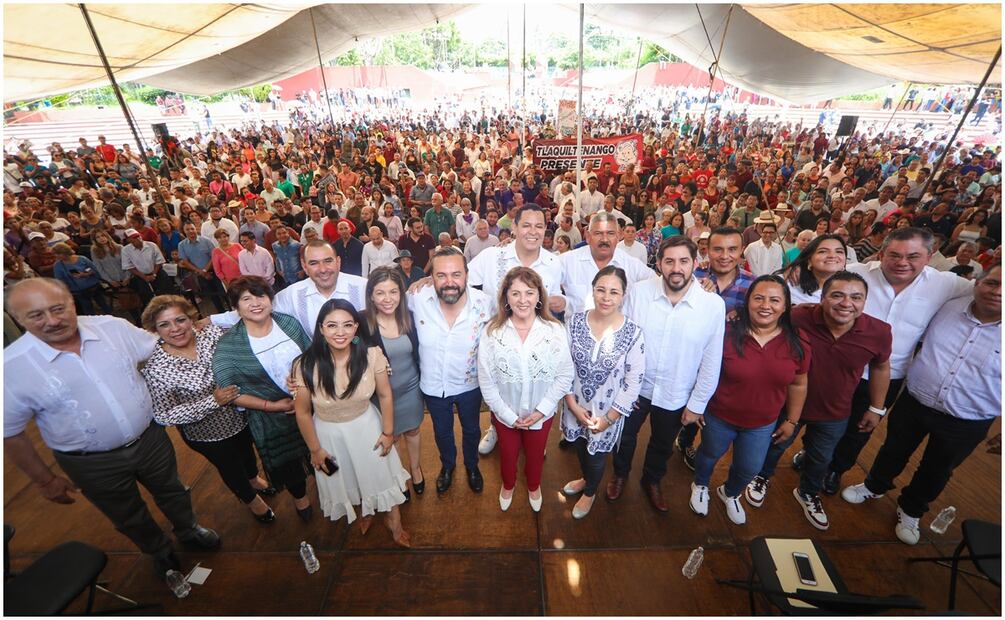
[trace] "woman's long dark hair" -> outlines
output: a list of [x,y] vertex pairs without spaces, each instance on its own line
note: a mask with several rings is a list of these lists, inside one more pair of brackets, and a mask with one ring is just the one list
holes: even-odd
[[[370,345],[367,325],[351,303],[341,299],[331,299],[321,307],[314,329],[314,336],[311,344],[305,352],[294,361],[294,367],[299,366],[305,385],[312,395],[319,391],[323,394],[340,399],[346,398],[354,392],[368,366],[367,352]],[[322,332],[322,325],[327,316],[337,310],[341,310],[349,314],[357,325],[357,336],[360,341],[351,343],[348,370],[349,381],[345,391],[340,395],[336,395],[335,376],[337,370],[328,344]],[[314,372],[318,372],[319,385],[314,384]]]
[[847,261],[847,245],[843,238],[835,234],[824,234],[816,237],[804,248],[788,267],[786,271],[790,274],[793,269],[798,269],[799,286],[805,294],[810,295],[816,292],[820,287],[815,276],[810,268],[811,259],[822,242],[828,240],[833,240],[839,242],[845,251]]
[[779,285],[783,291],[786,309],[779,319],[778,324],[784,333],[789,343],[790,349],[795,353],[797,360],[802,361],[804,354],[803,347],[797,331],[791,321],[791,295],[788,287],[785,282],[780,276],[768,274],[757,277],[747,290],[743,305],[737,308],[737,318],[735,322],[731,323],[733,344],[738,355],[743,358],[743,350],[746,338],[751,329],[751,325],[749,313],[749,304],[751,296],[759,284],[766,283],[774,283]]

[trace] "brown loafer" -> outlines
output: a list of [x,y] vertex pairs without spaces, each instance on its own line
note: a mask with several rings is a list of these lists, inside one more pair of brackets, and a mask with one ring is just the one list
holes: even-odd
[[615,476],[608,483],[606,489],[606,496],[609,501],[616,501],[622,494],[626,478]]
[[659,484],[648,483],[643,481],[641,484],[649,501],[653,508],[660,512],[666,513],[670,510],[664,498]]

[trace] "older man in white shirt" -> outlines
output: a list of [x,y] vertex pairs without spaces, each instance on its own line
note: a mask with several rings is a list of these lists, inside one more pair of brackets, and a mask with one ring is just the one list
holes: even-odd
[[977,282],[972,299],[966,296],[947,302],[929,324],[921,349],[912,363],[906,377],[906,390],[891,413],[886,439],[879,451],[864,483],[845,488],[841,497],[854,504],[881,497],[895,487],[894,481],[903,471],[919,445],[928,439],[920,463],[909,484],[903,488],[898,499],[896,537],[911,546],[920,540],[920,520],[943,491],[953,472],[986,437],[995,420],[1001,415],[1001,265],[995,265]]
[[430,260],[433,287],[425,286],[408,296],[408,304],[414,315],[419,343],[420,387],[433,422],[435,439],[440,456],[441,469],[436,480],[438,494],[446,493],[452,483],[457,453],[454,437],[454,407],[461,424],[463,457],[469,485],[474,492],[482,492],[484,481],[478,468],[481,395],[478,382],[477,355],[479,341],[485,324],[492,318],[491,301],[487,295],[468,285],[468,269],[462,253],[455,248],[446,248],[437,251]]
[[476,222],[475,229],[475,235],[469,238],[464,246],[464,256],[469,263],[473,261],[481,252],[488,248],[494,247],[499,245],[499,238],[489,233],[489,227],[487,221],[481,219]]
[[[170,539],[153,519],[136,483],[142,482],[172,526],[178,539],[210,549],[220,546],[219,535],[198,525],[192,508],[190,492],[179,479],[174,449],[164,427],[153,423],[151,395],[137,369],[157,348],[157,337],[118,318],[106,316],[77,317],[72,296],[60,281],[37,278],[19,282],[7,290],[7,309],[28,332],[4,351],[4,447],[7,457],[34,482],[47,501],[71,505],[78,490],[144,553],[152,557],[158,576],[181,568]],[[25,430],[34,419],[45,445],[51,449],[60,470],[55,471],[40,457]]]
[[[972,295],[973,283],[952,273],[936,271],[928,265],[933,249],[933,234],[926,229],[906,228],[892,231],[884,241],[878,261],[848,265],[847,270],[862,276],[868,284],[868,295],[864,313],[889,323],[893,334],[893,351],[890,359],[891,379],[885,403],[887,409],[893,405],[904,381],[908,364],[932,317],[950,300]],[[837,445],[823,487],[824,493],[834,495],[840,488],[840,477],[854,466],[861,451],[886,412],[870,410],[868,391],[868,368],[853,396],[851,417],[844,435]]]
[[634,283],[649,279],[656,274],[644,263],[617,249],[617,244],[621,235],[617,219],[612,215],[602,212],[594,215],[591,219],[587,234],[588,245],[565,253],[560,256],[562,268],[562,284],[568,304],[567,312],[581,312],[593,308],[592,281],[598,271],[609,264],[620,267],[626,271],[629,283],[629,291]]
[[371,271],[379,267],[385,266],[394,265],[394,261],[399,255],[397,248],[393,243],[384,239],[383,234],[380,228],[376,226],[371,226],[368,231],[369,241],[363,246],[362,263],[362,277],[368,277]]
[[664,240],[658,249],[656,262],[661,275],[630,286],[623,313],[642,328],[646,343],[646,368],[637,408],[628,419],[614,458],[614,476],[607,486],[607,498],[613,502],[620,497],[629,474],[638,434],[646,418],[650,416],[652,432],[647,449],[641,484],[651,505],[661,513],[670,510],[660,488],[675,439],[683,425],[694,424],[702,425],[705,409],[717,386],[721,366],[725,323],[725,304],[719,295],[705,291],[693,276],[697,247],[688,237],[676,236]]

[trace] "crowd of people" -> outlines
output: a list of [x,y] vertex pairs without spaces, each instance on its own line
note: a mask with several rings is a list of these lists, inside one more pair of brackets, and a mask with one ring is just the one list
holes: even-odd
[[[532,142],[555,131],[548,121],[514,125],[505,115],[464,114],[450,120],[430,111],[411,121],[371,118],[333,126],[300,117],[296,123],[199,134],[153,162],[126,148],[52,145],[53,165],[43,167],[29,154],[10,155],[5,168],[20,184],[4,194],[5,370],[5,448],[48,499],[67,504],[78,489],[164,571],[178,567],[171,541],[152,518],[136,483],[146,486],[182,541],[214,549],[220,536],[198,522],[164,427],[177,426],[185,443],[212,463],[227,487],[261,524],[274,523],[278,494],[287,490],[301,520],[314,518],[307,477],[313,475],[323,516],[355,522],[366,532],[379,512],[397,545],[412,544],[398,506],[425,493],[420,430],[428,410],[439,460],[435,492],[449,493],[458,461],[454,418],[459,420],[466,483],[482,493],[481,457],[499,448],[501,511],[513,507],[521,452],[527,501],[535,512],[545,503],[541,482],[547,438],[557,419],[563,446],[575,451],[583,474],[563,487],[575,519],[587,518],[598,493],[615,503],[626,491],[640,432],[648,419],[651,431],[640,476],[642,494],[659,513],[678,507],[706,517],[713,495],[737,526],[766,501],[776,464],[802,431],[804,448],[792,458],[801,474],[794,505],[816,529],[829,529],[824,495],[859,504],[887,493],[926,437],[922,460],[899,498],[894,533],[904,544],[918,543],[921,519],[1001,413],[1001,151],[891,134],[840,140],[822,130],[725,114],[678,123],[600,115],[588,124],[593,136],[616,135],[644,126],[644,149],[636,163],[544,173],[534,165]],[[675,449],[694,473],[689,497],[666,498],[660,485]],[[889,413],[886,438],[864,482],[845,479],[873,431]],[[51,470],[24,431],[33,419],[62,471]],[[728,476],[716,482],[715,466],[732,447]],[[488,430],[479,423],[483,404],[492,414]]]

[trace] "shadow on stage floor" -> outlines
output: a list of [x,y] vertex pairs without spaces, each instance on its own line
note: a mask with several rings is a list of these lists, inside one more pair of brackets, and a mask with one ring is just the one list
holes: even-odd
[[[301,523],[287,494],[271,499],[278,518],[273,525],[259,525],[222,484],[215,471],[171,430],[183,480],[192,487],[193,501],[201,523],[220,532],[223,547],[215,553],[179,551],[186,568],[199,562],[214,571],[204,586],[194,586],[190,597],[177,601],[155,576],[152,565],[84,499],[69,507],[48,503],[19,471],[5,461],[4,522],[18,528],[11,545],[13,569],[18,570],[61,541],[80,540],[101,548],[111,556],[103,576],[112,590],[143,602],[161,603],[167,615],[739,615],[748,613],[745,593],[715,584],[715,578],[745,578],[749,567],[748,542],[759,534],[810,537],[820,539],[852,590],[878,594],[905,593],[920,598],[932,613],[945,609],[950,570],[930,563],[907,564],[906,557],[950,553],[960,538],[959,522],[969,517],[1001,522],[1001,462],[982,447],[960,468],[924,523],[921,543],[912,549],[898,542],[893,534],[896,490],[881,500],[855,507],[834,496],[823,500],[832,524],[828,532],[818,532],[806,520],[791,493],[797,479],[786,454],[763,508],[747,508],[748,525],[734,526],[714,497],[707,518],[696,517],[686,505],[692,476],[675,453],[662,487],[671,506],[669,515],[657,514],[646,502],[637,479],[645,449],[637,450],[635,471],[620,501],[611,505],[600,496],[586,520],[573,521],[570,502],[558,492],[566,482],[579,476],[576,455],[559,450],[557,429],[551,434],[544,474],[545,503],[540,514],[532,513],[522,481],[508,513],[499,511],[497,496],[500,483],[497,452],[482,459],[485,490],[478,496],[469,489],[461,466],[448,493],[438,498],[434,480],[440,467],[428,419],[422,427],[422,461],[428,491],[402,507],[403,521],[413,540],[413,550],[398,549],[379,519],[365,537],[342,521],[332,524],[316,514],[311,524]],[[963,576],[957,608],[971,614],[1001,615],[1001,591],[981,579]],[[926,527],[935,512],[952,503],[959,516],[945,536],[937,536]],[[300,540],[309,540],[317,551],[322,569],[311,576],[305,573],[297,552]],[[705,547],[705,562],[695,580],[684,580],[680,570],[692,547]],[[860,464],[870,465],[886,428],[884,424],[862,455]],[[860,466],[845,476],[848,484],[861,481],[865,472]],[[722,483],[729,456],[717,468],[713,483]],[[117,605],[114,600],[98,597],[98,609]],[[42,446],[39,450],[51,465],[53,456]],[[80,599],[71,610],[84,608]],[[648,428],[639,441],[644,447]]]

